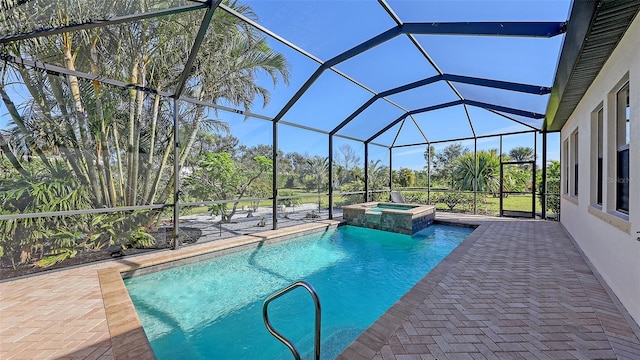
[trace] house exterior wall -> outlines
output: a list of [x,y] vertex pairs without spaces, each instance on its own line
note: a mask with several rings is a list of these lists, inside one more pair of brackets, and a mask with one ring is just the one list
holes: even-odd
[[[562,153],[561,160],[569,159],[570,167],[562,166],[561,199],[561,222],[577,243],[637,323],[640,323],[640,96],[640,15],[634,21],[564,126],[561,131],[561,152],[569,151],[568,158]],[[616,116],[616,91],[628,81],[629,86],[630,121],[629,159],[629,207],[628,214],[616,210],[616,127],[612,125]],[[596,200],[598,136],[597,131],[597,110],[603,108],[603,188],[602,204],[598,205]],[[578,147],[578,195],[574,197],[572,172],[574,168],[572,138],[577,129]],[[564,189],[569,183],[569,190]],[[569,142],[566,148],[565,141]]]

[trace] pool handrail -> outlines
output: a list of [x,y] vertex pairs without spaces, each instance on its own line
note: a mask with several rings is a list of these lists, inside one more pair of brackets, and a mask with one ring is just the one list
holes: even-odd
[[263,319],[268,331],[275,337],[289,348],[296,360],[300,360],[301,358],[299,353],[293,343],[273,328],[269,320],[268,311],[268,307],[269,303],[297,287],[304,287],[311,295],[315,305],[315,325],[314,358],[316,360],[320,359],[321,324],[321,307],[318,295],[314,288],[307,281],[296,281],[279,291],[267,297],[263,304]]

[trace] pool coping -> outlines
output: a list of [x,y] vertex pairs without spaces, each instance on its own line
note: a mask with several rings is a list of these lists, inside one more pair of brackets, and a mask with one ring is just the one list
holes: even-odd
[[115,359],[135,359],[139,360],[156,359],[125,285],[123,278],[152,267],[183,261],[191,262],[222,255],[229,252],[257,246],[265,242],[283,241],[298,236],[330,229],[340,225],[340,221],[330,220],[326,220],[305,224],[248,235],[244,235],[190,246],[167,252],[144,255],[126,259],[118,260],[115,266],[98,270],[98,276],[112,347],[112,352]]

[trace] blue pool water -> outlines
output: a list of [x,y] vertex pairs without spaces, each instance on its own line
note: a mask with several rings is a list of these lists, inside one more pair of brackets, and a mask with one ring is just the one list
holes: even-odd
[[366,210],[370,212],[381,213],[383,209],[404,210],[408,210],[416,207],[417,206],[397,205],[378,204],[377,206],[368,209]]
[[[290,351],[268,333],[262,320],[262,303],[267,296],[297,280],[306,280],[317,290],[322,306],[322,359],[331,359],[335,357],[470,234],[472,229],[442,225],[433,225],[411,236],[357,227],[346,226],[324,232],[218,257],[209,260],[124,280],[157,359],[291,359]],[[269,304],[270,318],[275,328],[292,340],[306,359],[313,355],[313,300],[304,289],[299,288]]]

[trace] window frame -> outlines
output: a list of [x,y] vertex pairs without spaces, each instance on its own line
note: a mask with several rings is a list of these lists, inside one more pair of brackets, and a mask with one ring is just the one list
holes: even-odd
[[571,191],[570,195],[575,198],[579,198],[579,131],[577,127],[570,135],[570,143],[569,141],[570,151],[569,155],[571,162],[571,182],[570,180]]
[[564,177],[563,186],[563,194],[568,195],[570,192],[569,186],[570,182],[569,178],[570,172],[569,170],[570,166],[569,157],[569,137],[563,141],[562,149],[563,153],[562,159],[564,164],[562,167]]
[[629,149],[630,137],[630,100],[629,98],[630,88],[628,79],[623,85],[617,88],[614,95],[615,103],[615,113],[614,122],[616,138],[615,147],[615,186],[614,191],[615,205],[615,211],[628,215],[629,211],[630,174],[629,170],[630,162],[630,153]]
[[591,114],[591,144],[596,144],[596,146],[591,148],[591,178],[590,182],[591,194],[591,205],[599,209],[603,209],[606,189],[605,176],[605,151],[606,147],[605,140],[605,133],[604,108],[603,103],[600,103]]

